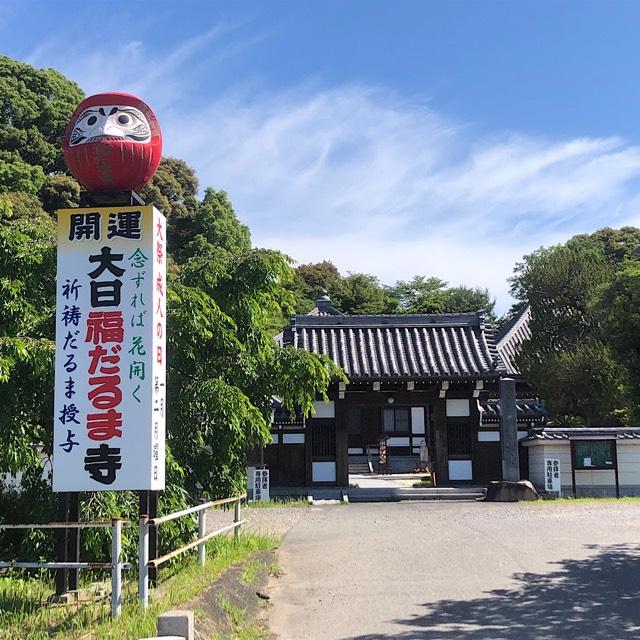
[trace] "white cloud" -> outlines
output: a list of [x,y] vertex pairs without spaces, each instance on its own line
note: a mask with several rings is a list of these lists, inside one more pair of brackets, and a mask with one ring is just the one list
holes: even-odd
[[[202,185],[227,189],[241,218],[249,224],[258,243],[279,248],[301,262],[331,258],[342,270],[373,272],[386,283],[418,273],[440,276],[452,282],[488,287],[497,295],[501,311],[508,305],[506,278],[522,255],[543,244],[562,241],[571,234],[638,220],[640,149],[619,138],[544,139],[521,132],[482,133],[464,123],[454,122],[424,101],[405,98],[385,89],[353,84],[327,88],[315,84],[269,92],[238,85],[223,89],[208,105],[180,100],[194,80],[194,67],[200,84],[211,83],[223,58],[255,45],[261,38],[220,44],[221,28],[215,28],[184,43],[160,58],[152,59],[142,43],[132,41],[113,52],[94,48],[90,54],[70,56],[59,67],[92,91],[108,87],[141,92],[158,111],[163,128],[166,152],[183,158],[196,167]],[[95,87],[83,79],[101,77]]]

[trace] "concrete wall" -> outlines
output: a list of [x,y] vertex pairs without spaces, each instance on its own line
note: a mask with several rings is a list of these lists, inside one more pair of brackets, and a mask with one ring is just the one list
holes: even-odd
[[[540,440],[527,443],[529,455],[529,478],[539,490],[544,491],[545,483],[545,469],[544,462],[545,458],[556,458],[560,460],[561,484],[563,495],[573,495],[571,466],[570,441],[566,440],[553,442]],[[630,440],[628,441],[617,441],[617,448],[620,490],[621,496],[640,496],[640,440]],[[576,493],[578,497],[600,497],[616,495],[615,480],[615,472],[611,470],[577,470],[576,475]]]

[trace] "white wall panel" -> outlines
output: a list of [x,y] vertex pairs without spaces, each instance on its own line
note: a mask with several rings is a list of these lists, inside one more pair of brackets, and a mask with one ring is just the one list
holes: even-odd
[[472,460],[448,460],[449,480],[472,480]]
[[470,416],[469,399],[446,399],[446,415],[449,417],[466,417]]
[[312,462],[312,482],[336,482],[336,462]]
[[282,435],[283,440],[283,444],[304,444],[305,440],[305,433],[296,433],[292,434],[290,433],[286,433]]
[[425,420],[424,407],[411,407],[411,430],[413,434],[425,434]]
[[500,432],[496,431],[492,431],[490,432],[478,432],[478,441],[483,442],[500,442]]
[[400,446],[405,446],[405,447],[410,445],[410,441],[408,437],[392,437],[387,440],[387,444],[389,447]]
[[313,403],[315,412],[312,416],[314,418],[335,418],[335,405],[334,401],[322,402],[318,401]]

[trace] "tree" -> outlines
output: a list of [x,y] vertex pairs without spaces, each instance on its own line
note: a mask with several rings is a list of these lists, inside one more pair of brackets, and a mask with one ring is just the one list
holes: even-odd
[[194,216],[197,205],[198,189],[198,181],[193,169],[182,160],[165,156],[161,161],[157,171],[149,183],[142,191],[141,195],[147,204],[154,204],[167,217],[168,239],[168,250],[175,253],[192,239],[194,234]]
[[626,391],[630,400],[629,417],[635,425],[640,418],[640,261],[627,259],[609,284],[602,289],[597,307],[601,315],[603,333],[607,338],[618,361],[624,364],[628,372],[629,380]]
[[452,313],[475,312],[482,309],[487,312],[490,318],[493,318],[493,310],[495,303],[491,298],[488,289],[471,288],[463,285],[455,287],[449,287],[447,282],[439,278],[416,275],[409,281],[399,281],[390,289],[391,293],[398,301],[399,311],[405,313]]
[[65,130],[72,112],[85,95],[77,85],[53,69],[38,69],[4,56],[0,56],[0,150],[16,153],[24,164],[39,168],[42,175],[54,172],[65,172],[65,166],[58,142]]
[[[516,359],[522,374],[545,399],[550,408],[556,415],[579,419],[583,424],[607,424],[617,420],[624,414],[625,401],[624,392],[627,374],[625,369],[614,355],[606,335],[602,330],[597,304],[601,291],[613,279],[617,261],[636,245],[634,234],[624,234],[626,240],[611,230],[603,230],[590,236],[582,235],[571,238],[566,244],[540,249],[527,256],[516,266],[511,283],[512,296],[531,306],[531,340],[523,344]],[[615,236],[618,242],[610,242]]]
[[392,313],[395,308],[395,302],[381,285],[377,277],[368,274],[356,273],[350,273],[339,281],[335,293],[332,297],[337,308],[348,314],[375,314]]

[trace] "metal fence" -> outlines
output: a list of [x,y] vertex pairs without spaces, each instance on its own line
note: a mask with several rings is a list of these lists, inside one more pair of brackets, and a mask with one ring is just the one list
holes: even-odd
[[[206,541],[233,530],[237,539],[239,527],[246,522],[241,519],[241,502],[246,499],[246,493],[240,496],[202,503],[193,507],[152,519],[145,515],[140,517],[139,544],[139,558],[138,595],[140,601],[146,609],[149,601],[149,567],[157,567],[175,557],[196,547],[198,548],[198,559],[200,566],[204,566],[206,559]],[[111,571],[111,617],[117,617],[121,614],[122,600],[122,570],[131,568],[132,564],[122,561],[122,528],[131,526],[131,522],[115,518],[108,522],[55,522],[43,524],[0,524],[0,529],[74,529],[111,527],[112,533],[111,562],[38,562],[0,561],[0,569],[20,568],[25,569],[81,569],[96,570],[107,569]],[[157,558],[149,559],[149,529],[194,513],[198,513],[198,537],[190,542]],[[232,523],[210,532],[206,531],[206,513],[210,508],[234,504],[234,519]]]
[[[212,538],[234,530],[234,535],[237,539],[240,526],[246,522],[241,519],[241,502],[246,499],[246,493],[240,496],[202,503],[196,506],[156,518],[150,519],[145,514],[140,518],[139,541],[139,582],[138,586],[139,598],[144,608],[148,608],[149,596],[149,570],[151,566],[157,567],[175,557],[196,547],[198,548],[198,561],[201,567],[205,565],[206,557],[206,541]],[[149,560],[149,529],[194,513],[198,513],[198,537],[185,545],[154,559]],[[234,521],[230,524],[207,533],[206,528],[206,511],[212,508],[229,504],[234,504]]]
[[55,522],[43,524],[1,524],[0,529],[67,529],[100,528],[112,527],[111,562],[33,562],[11,561],[0,561],[0,569],[20,568],[29,569],[86,569],[91,570],[110,569],[112,590],[111,597],[111,613],[112,617],[120,616],[122,604],[122,570],[131,568],[131,564],[122,561],[122,528],[131,526],[130,522],[115,518],[108,522]]

